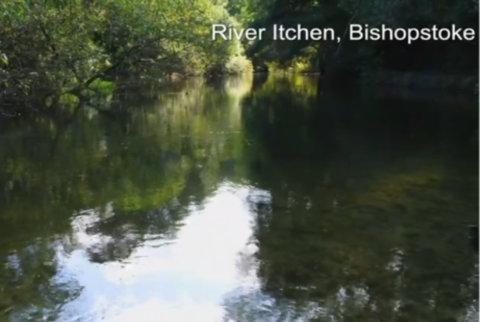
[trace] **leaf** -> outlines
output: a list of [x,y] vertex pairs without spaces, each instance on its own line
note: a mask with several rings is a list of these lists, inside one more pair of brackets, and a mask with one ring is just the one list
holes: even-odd
[[3,54],[0,55],[0,61],[2,61],[7,67],[8,65],[8,59],[7,55],[3,53]]

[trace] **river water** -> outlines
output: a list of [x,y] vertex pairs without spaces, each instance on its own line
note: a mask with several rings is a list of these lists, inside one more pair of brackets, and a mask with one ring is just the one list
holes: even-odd
[[178,322],[375,321],[438,322],[478,321],[478,257],[467,241],[467,226],[478,222],[478,102],[461,97],[375,91],[325,91],[314,79],[305,77],[275,78],[250,77],[211,82],[193,81],[163,89],[125,88],[114,91],[108,102],[99,103],[108,112],[98,112],[95,108],[67,109],[56,115],[16,121],[0,128],[0,321],[117,322]]

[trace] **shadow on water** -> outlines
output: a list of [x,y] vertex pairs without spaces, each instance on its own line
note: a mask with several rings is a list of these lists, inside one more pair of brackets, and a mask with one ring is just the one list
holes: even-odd
[[[364,92],[353,96],[325,91],[311,99],[304,90],[304,95],[293,95],[288,88],[278,86],[278,90],[267,94],[259,91],[245,101],[243,120],[248,133],[258,146],[250,177],[262,188],[270,192],[272,200],[259,221],[256,233],[259,245],[260,274],[265,282],[264,291],[286,301],[303,302],[305,310],[312,303],[321,303],[324,316],[332,315],[339,321],[454,321],[464,318],[458,314],[469,302],[470,310],[477,311],[478,278],[475,274],[477,258],[466,243],[467,225],[478,221],[477,188],[478,173],[477,110],[476,105],[452,107],[428,104],[424,101],[374,96]],[[275,104],[273,97],[282,98]]]
[[311,77],[226,79],[205,84],[197,80],[158,91],[122,88],[113,93],[107,114],[83,108],[67,126],[61,126],[50,119],[22,122],[0,136],[0,227],[0,321],[132,321],[159,321],[216,321],[476,321],[478,317],[478,257],[468,245],[468,224],[478,224],[478,108],[475,101],[452,102],[408,95],[379,95],[370,91],[352,92],[323,90],[312,78]]

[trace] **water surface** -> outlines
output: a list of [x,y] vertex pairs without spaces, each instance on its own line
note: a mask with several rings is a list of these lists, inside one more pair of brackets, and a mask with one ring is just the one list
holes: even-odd
[[0,131],[0,298],[0,321],[56,321],[60,322],[133,321],[261,322],[292,321],[478,321],[478,256],[472,252],[467,241],[467,225],[478,223],[478,109],[476,100],[386,92],[375,93],[325,90],[313,78],[267,78],[258,77],[205,83],[196,81],[161,89],[134,88],[115,91],[101,113],[93,108],[69,109],[57,114],[2,124]]

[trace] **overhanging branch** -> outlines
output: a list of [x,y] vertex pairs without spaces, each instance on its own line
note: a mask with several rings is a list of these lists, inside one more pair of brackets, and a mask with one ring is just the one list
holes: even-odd
[[139,52],[149,46],[161,40],[163,37],[158,37],[140,45],[134,46],[125,52],[119,60],[115,63],[103,70],[99,71],[96,73],[81,85],[73,89],[68,91],[67,93],[74,94],[78,94],[84,89],[91,85],[94,81],[98,79],[107,73],[115,70],[123,64],[135,54]]

